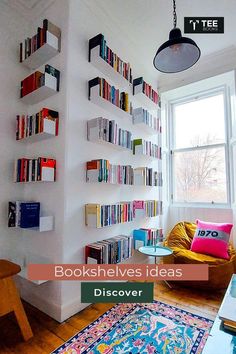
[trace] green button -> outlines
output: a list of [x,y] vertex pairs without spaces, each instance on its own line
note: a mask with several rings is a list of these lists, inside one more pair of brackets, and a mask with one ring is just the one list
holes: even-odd
[[127,303],[146,302],[148,303],[153,302],[153,283],[136,283],[123,282],[117,283],[95,282],[81,282],[81,303]]

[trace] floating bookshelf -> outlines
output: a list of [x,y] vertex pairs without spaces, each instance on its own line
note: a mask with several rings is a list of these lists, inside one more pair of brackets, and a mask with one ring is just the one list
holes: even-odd
[[132,257],[133,253],[133,236],[118,235],[120,236],[115,236],[98,242],[94,242],[90,244],[85,246],[85,264],[118,264]]
[[8,203],[8,228],[19,228],[32,231],[32,230],[40,232],[44,232],[53,230],[54,224],[54,216],[44,216],[40,215],[41,213],[40,203],[31,201],[12,201]]
[[61,44],[61,30],[56,26],[46,19],[43,22],[43,28],[38,27],[37,33],[31,38],[26,38],[20,45],[20,62],[25,66],[29,68],[34,70],[44,64],[60,52]]
[[153,115],[146,110],[141,107],[140,107],[133,109],[133,115],[132,113],[133,120],[133,124],[139,127],[141,127],[142,131],[150,135],[155,135],[160,133],[160,119],[154,115]]
[[47,42],[42,46],[34,52],[26,59],[22,62],[22,64],[30,69],[34,70],[42,65],[47,62],[59,53],[59,50],[58,39],[49,32],[47,30]]
[[[131,113],[129,112],[130,108],[130,106],[126,111],[119,107],[120,98],[118,96],[115,104],[113,100],[113,102],[107,98],[102,97],[101,94],[101,84],[101,80],[105,80],[104,79],[96,78],[97,79],[90,80],[89,83],[89,100],[93,103],[104,109],[106,111],[108,111],[113,114],[119,117],[126,119],[131,119],[132,117]],[[109,97],[109,93],[106,93],[105,97]],[[118,90],[115,91],[118,92]]]
[[114,53],[110,49],[110,48],[106,46],[106,42],[103,35],[99,34],[89,40],[89,62],[112,81],[116,85],[121,88],[126,88],[132,89],[132,73],[131,69],[130,64],[123,61]]
[[92,228],[103,228],[109,226],[130,222],[137,218],[144,217],[155,217],[162,214],[162,201],[151,200],[143,201],[144,200],[139,201],[135,201],[123,202],[111,204],[107,204],[103,205],[94,203],[85,205],[85,225]]
[[131,132],[123,129],[119,128],[117,124],[114,120],[110,120],[102,117],[98,117],[87,121],[87,137],[88,141],[90,141],[98,143],[112,146],[114,149],[122,151],[132,151],[132,136]]
[[40,141],[46,139],[57,136],[58,135],[59,121],[59,113],[48,108],[44,108],[39,112],[32,115],[17,115],[16,120],[16,141],[31,142]]
[[111,164],[108,160],[102,159],[98,159],[86,162],[86,181],[90,183],[100,183],[122,185],[144,186],[147,187],[162,187],[162,173],[156,171],[152,169],[154,168],[142,167],[134,168],[130,165],[117,165]]
[[32,105],[44,100],[50,97],[58,92],[57,87],[57,78],[47,73],[44,73],[44,80],[43,85],[24,96],[22,98],[21,96],[21,101],[25,103],[26,104]]
[[150,159],[161,159],[161,147],[156,144],[155,144],[150,141],[145,140],[140,138],[141,139],[134,139],[133,142],[133,154],[135,155],[139,155],[148,157]]
[[51,182],[55,182],[56,178],[56,160],[51,158],[41,157],[34,159],[26,158],[22,158],[15,160],[14,173],[14,179],[13,177],[15,183],[26,183]]
[[143,77],[140,77],[133,80],[133,94],[134,98],[136,98],[139,103],[140,104],[150,110],[157,110],[158,106],[158,93],[152,89],[151,85],[147,84],[143,79]]

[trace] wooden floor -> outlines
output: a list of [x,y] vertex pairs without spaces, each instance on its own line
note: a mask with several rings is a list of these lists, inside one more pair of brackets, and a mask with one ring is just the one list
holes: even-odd
[[[34,354],[48,354],[62,344],[72,336],[89,324],[114,305],[112,304],[95,304],[90,306],[61,324],[52,319],[48,316],[28,304],[24,303],[24,306],[34,333],[34,337],[27,342],[23,342],[20,332],[13,315],[8,315],[0,318],[0,354],[11,353]],[[161,301],[171,304],[189,311],[209,318],[214,319],[224,294],[223,292],[217,293],[213,291],[200,291],[177,287],[171,289],[164,283],[160,282],[155,287],[155,299]]]

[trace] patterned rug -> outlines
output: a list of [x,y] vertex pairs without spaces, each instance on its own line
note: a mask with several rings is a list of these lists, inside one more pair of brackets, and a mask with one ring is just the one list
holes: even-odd
[[213,322],[207,318],[201,317],[172,306],[156,301],[152,303],[144,304],[118,304],[104,314],[53,352],[50,354],[79,354],[83,353],[98,354],[121,354],[125,353],[136,354],[142,353],[155,354],[200,354],[204,346]]

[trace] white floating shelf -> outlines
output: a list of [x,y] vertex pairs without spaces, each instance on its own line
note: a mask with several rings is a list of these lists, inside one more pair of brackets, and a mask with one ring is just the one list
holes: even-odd
[[59,53],[59,49],[58,51],[59,45],[58,38],[49,32],[47,30],[47,34],[46,43],[44,45],[39,48],[23,61],[22,64],[30,69],[35,69],[48,62],[48,61]]
[[97,86],[91,87],[90,92],[90,101],[95,104],[99,106],[105,110],[106,111],[108,111],[118,117],[131,120],[132,118],[131,114],[128,113],[123,110],[110,102],[99,95],[99,85],[95,85]]
[[114,149],[119,151],[126,152],[124,151],[132,152],[132,150],[122,146],[115,144],[112,143],[104,140],[103,139],[99,139],[97,140],[89,140],[90,142],[97,143],[102,145],[109,146]]
[[22,228],[22,229],[31,231],[44,232],[52,231],[54,228],[54,217],[52,216],[40,216],[39,225],[39,227],[31,228]]
[[154,103],[148,96],[143,93],[142,89],[142,85],[138,85],[134,87],[134,93],[133,97],[134,99],[134,103],[138,103],[137,104],[138,107],[140,104],[146,108],[147,109],[152,111],[155,110],[157,111],[159,107],[158,104]]
[[40,285],[44,283],[48,282],[48,280],[29,280],[27,276],[27,268],[22,268],[20,273],[18,273],[19,276],[37,285]]
[[34,134],[21,139],[16,140],[22,142],[35,142],[40,141],[51,138],[58,136],[54,134],[50,134],[46,132],[42,132],[40,133]]
[[45,78],[45,84],[37,89],[26,95],[21,98],[21,101],[27,104],[32,105],[44,100],[50,97],[58,92],[56,88],[57,88],[57,78],[47,73],[44,74]]
[[98,46],[92,49],[91,50],[91,61],[90,59],[91,64],[95,67],[101,72],[108,77],[110,81],[111,81],[120,88],[126,89],[127,90],[131,90],[132,88],[132,84],[122,75],[118,72],[108,63],[100,56],[100,46]]

